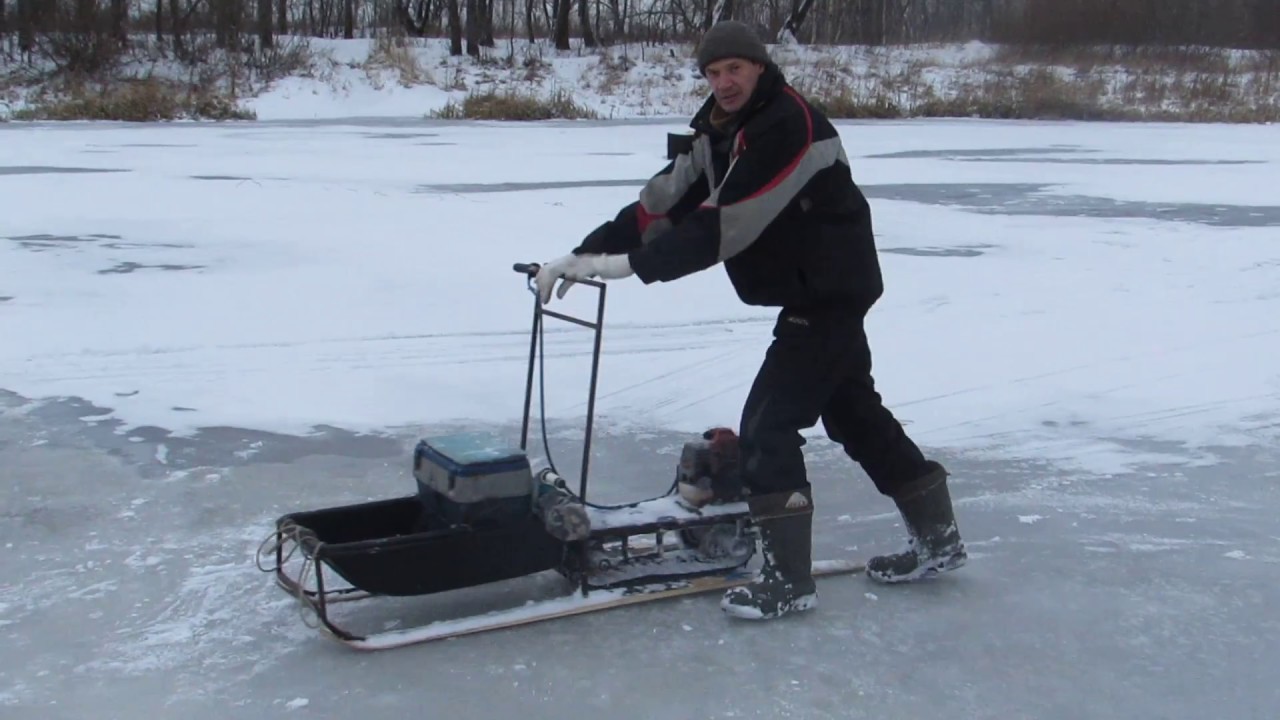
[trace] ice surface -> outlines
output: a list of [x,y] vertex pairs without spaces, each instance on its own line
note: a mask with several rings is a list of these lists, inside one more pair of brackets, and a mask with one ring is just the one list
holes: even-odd
[[[68,124],[0,126],[0,543],[6,551],[0,601],[0,717],[407,717],[429,709],[483,717],[675,717],[1272,718],[1280,697],[1270,676],[1280,663],[1280,545],[1275,528],[1280,396],[1280,268],[1276,230],[1280,128],[945,121],[842,124],[856,176],[872,198],[888,290],[869,321],[880,390],[915,438],[948,465],[972,563],[954,576],[908,588],[869,587],[862,577],[824,581],[816,614],[762,627],[729,624],[707,597],[373,656],[348,653],[304,627],[295,605],[252,566],[252,554],[279,513],[413,493],[409,459],[418,437],[469,429],[517,439],[533,298],[511,263],[553,259],[635,195],[635,183],[661,166],[668,123],[459,124],[404,121],[395,126],[357,121],[163,125]],[[591,497],[604,504],[654,497],[669,487],[681,443],[710,425],[733,425],[774,321],[769,311],[739,306],[719,269],[672,284],[644,287],[633,278],[609,284]],[[806,449],[818,496],[817,555],[831,557],[897,548],[902,536],[891,506],[816,428]],[[592,338],[576,326],[547,327],[547,435],[557,464],[575,488]],[[401,627],[520,600],[514,587],[433,602],[399,600],[344,610],[364,628]],[[590,317],[596,295],[583,286],[557,308]]]

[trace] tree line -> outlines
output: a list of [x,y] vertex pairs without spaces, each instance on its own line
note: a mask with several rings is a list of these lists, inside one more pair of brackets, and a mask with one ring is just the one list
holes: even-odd
[[358,38],[394,31],[417,37],[448,37],[452,53],[478,55],[481,47],[494,45],[497,38],[550,39],[559,50],[570,50],[572,37],[588,48],[625,42],[655,43],[693,40],[716,20],[730,18],[752,23],[768,39],[793,38],[800,43],[875,45],[978,40],[1013,44],[1056,45],[1195,45],[1242,48],[1280,48],[1280,0],[0,0],[0,42],[9,54],[54,58],[61,66],[88,68],[146,36],[181,59],[198,40],[222,49],[269,51],[282,36]]

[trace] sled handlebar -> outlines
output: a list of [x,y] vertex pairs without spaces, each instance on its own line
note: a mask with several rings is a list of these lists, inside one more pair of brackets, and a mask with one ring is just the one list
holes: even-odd
[[[513,266],[513,271],[524,275],[531,279],[536,276],[542,266],[538,263],[515,263]],[[574,282],[594,287],[601,290],[604,290],[604,283],[598,280],[591,279],[575,280]]]
[[[535,365],[542,358],[542,323],[545,318],[553,318],[584,327],[592,331],[594,336],[586,413],[586,422],[579,492],[578,497],[582,502],[586,502],[588,474],[604,319],[606,284],[597,278],[573,281],[598,289],[595,317],[594,321],[568,315],[543,307],[539,300],[534,280],[541,268],[541,263],[517,263],[512,266],[513,271],[524,275],[529,288],[534,294],[532,323],[520,444],[522,450],[527,449],[530,428]],[[547,441],[544,414],[542,418],[544,447]],[[540,395],[543,376],[539,372]],[[548,461],[551,454],[546,447]]]

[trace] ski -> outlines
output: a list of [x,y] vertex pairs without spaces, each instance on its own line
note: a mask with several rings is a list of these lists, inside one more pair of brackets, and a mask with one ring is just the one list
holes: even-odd
[[[595,590],[584,596],[577,593],[528,603],[519,607],[472,616],[438,621],[412,628],[392,630],[361,636],[340,637],[332,634],[327,634],[350,648],[365,651],[385,650],[536,624],[583,614],[599,612],[635,605],[726,590],[749,582],[755,574],[753,570],[742,568],[722,575],[704,576],[676,581],[608,590]],[[813,563],[813,576],[818,577],[855,574],[865,571],[865,563],[852,560],[820,560]]]

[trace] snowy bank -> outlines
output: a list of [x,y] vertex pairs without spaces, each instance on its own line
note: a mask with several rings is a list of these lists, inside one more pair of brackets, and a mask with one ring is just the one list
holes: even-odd
[[[888,46],[772,45],[771,52],[791,82],[837,117],[900,117],[923,116],[1120,120],[1176,120],[1250,122],[1280,120],[1280,65],[1275,54],[1203,48],[1117,51],[1113,48],[1080,48],[1054,53],[977,42]],[[480,57],[450,56],[448,39],[388,38],[342,40],[284,37],[282,43],[299,51],[278,69],[229,72],[217,83],[251,116],[264,121],[353,117],[416,117],[454,113],[469,97],[512,94],[534,100],[563,99],[590,116],[607,119],[686,117],[692,113],[705,97],[705,86],[692,60],[692,44],[620,44],[607,47],[558,51],[547,41],[499,39],[494,47],[481,48]],[[31,112],[53,94],[47,82],[22,82],[11,69],[7,92],[0,81],[0,116],[28,119],[57,116]],[[194,72],[159,60],[133,61],[116,73],[121,78],[170,78],[190,85]],[[41,76],[38,69],[25,71],[27,80]]]

